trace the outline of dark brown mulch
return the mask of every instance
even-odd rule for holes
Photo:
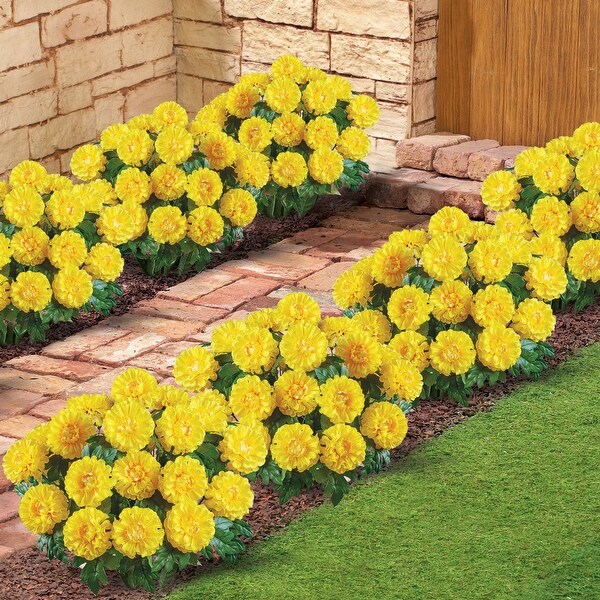
[[[55,561],[50,561],[35,549],[25,549],[11,555],[0,563],[0,599],[7,599],[17,595],[22,600],[91,600],[95,597],[80,581],[78,572]],[[410,426],[407,438],[402,445],[392,453],[392,460],[396,462],[425,441],[477,413],[489,410],[498,400],[518,387],[523,382],[517,378],[494,387],[478,390],[472,395],[468,407],[462,407],[447,401],[434,401],[422,403],[409,417]],[[307,510],[323,503],[325,499],[318,490],[310,490],[281,507],[274,492],[267,488],[255,486],[255,503],[248,520],[255,534],[253,542],[267,538]],[[556,329],[551,341],[556,349],[556,356],[551,362],[552,367],[567,359],[576,349],[600,340],[600,302],[577,314],[570,311],[558,315]],[[98,597],[107,600],[143,600],[164,596],[160,592],[154,596],[142,591],[126,590],[116,577],[111,577],[110,584],[101,591]],[[215,566],[207,565],[193,569],[189,569],[177,577],[177,585]]]
[[[246,258],[249,252],[263,249],[268,246],[303,230],[321,225],[325,219],[360,203],[363,199],[362,194],[346,191],[340,196],[322,196],[312,211],[304,217],[293,216],[276,219],[270,219],[259,215],[245,231],[245,238],[233,247],[215,255],[207,268],[213,268],[226,261]],[[112,314],[119,315],[128,312],[132,306],[140,301],[154,298],[157,293],[181,282],[196,274],[191,272],[183,276],[175,274],[164,277],[151,277],[145,275],[132,257],[127,255],[124,272],[119,280],[124,292]],[[48,344],[65,338],[102,321],[105,317],[97,313],[80,314],[72,322],[55,324],[50,329],[45,342],[35,343],[24,342],[20,345],[0,347],[0,364],[17,357],[30,354],[37,354]]]

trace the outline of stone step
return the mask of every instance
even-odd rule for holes
[[[433,163],[433,167],[439,174],[453,177],[464,178],[468,178],[468,172],[469,160],[472,154],[488,150],[501,146],[496,140],[485,139],[485,140],[470,141],[450,146],[440,148],[436,151]]]
[[[469,136],[460,134],[455,134],[444,132],[399,141],[396,147],[396,163],[398,167],[408,167],[428,171],[434,170],[433,163],[436,152],[441,148],[457,145],[471,140]]]
[[[366,185],[366,192],[367,204],[383,208],[389,208],[404,209],[407,207],[408,191],[414,185],[435,177],[435,173],[411,168],[401,168],[390,174],[372,174],[368,177]]]

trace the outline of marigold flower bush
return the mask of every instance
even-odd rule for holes
[[[109,313],[122,291],[116,280],[123,270],[123,260],[119,251],[113,245],[102,240],[94,222],[113,198],[112,187],[105,180],[77,185],[64,176],[48,174],[42,164],[27,160],[14,167],[7,182],[0,182],[0,344],[17,343],[25,338],[35,341],[43,340],[48,329],[52,323],[71,320],[79,311]]]
[[[551,256],[567,269],[567,288],[554,303],[557,308],[573,304],[577,311],[592,303],[600,291],[600,123],[590,122],[577,127],[572,136],[564,136],[549,141],[544,148],[532,147],[516,156],[514,168],[490,174],[482,185],[482,201],[491,209],[499,212],[496,225],[506,232],[519,233],[528,239],[533,255]]]

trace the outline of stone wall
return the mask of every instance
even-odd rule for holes
[[[395,166],[395,144],[399,139],[435,131],[435,94],[437,27],[437,0],[173,0],[178,99],[192,114],[218,94],[228,89],[242,73],[263,70],[282,53],[293,52],[307,63],[349,77],[355,91],[373,95],[381,106],[381,120],[370,132],[374,144],[369,160],[373,169],[384,169]]]
[[[176,66],[173,50],[172,0],[0,0],[0,177],[17,163],[27,158],[38,159],[52,172],[66,171],[73,148],[95,139],[106,126],[151,109],[162,100],[175,98]]]

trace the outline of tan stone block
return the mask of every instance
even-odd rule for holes
[[[33,22],[20,26],[14,26],[6,29],[0,32],[0,48],[5,49],[0,54],[0,72],[16,66],[36,61],[42,59],[42,50],[39,37],[39,26],[37,22]]]
[[[31,155],[35,158],[49,155],[58,150],[65,150],[73,148],[77,145],[92,140],[96,133],[94,109],[88,108],[79,111],[57,117],[43,124],[30,128],[29,133]]]
[[[376,228],[382,224],[398,229],[404,228],[415,224],[422,221],[422,217],[413,214],[408,211],[399,211],[388,208],[371,207],[362,205],[363,206],[357,206],[345,211],[344,216],[359,220],[367,225],[368,230],[373,232],[380,237],[382,234]]]
[[[180,74],[177,78],[177,102],[185,108],[190,115],[194,116],[203,105],[203,86],[204,80],[188,75]]]
[[[121,34],[111,34],[60,47],[56,51],[56,58],[57,78],[59,86],[69,86],[98,77],[121,67],[121,49],[122,45]]]
[[[345,234],[345,231],[332,228],[318,227],[314,227],[300,232],[277,243],[271,245],[268,247],[276,251],[289,252],[295,254],[301,254],[315,248],[327,243],[332,240]]]
[[[69,41],[82,39],[105,32],[107,27],[108,8],[104,0],[92,0],[82,4],[64,9],[41,19],[41,32],[43,45],[47,48],[61,45]]]
[[[107,344],[126,335],[130,332],[113,329],[108,329],[100,325],[96,325],[71,336],[63,340],[52,343],[46,346],[41,353],[44,355],[62,359],[74,359],[81,354],[88,351]]]
[[[203,101],[205,105],[221,94],[226,93],[231,87],[232,84],[209,80],[205,80],[203,87]]]
[[[4,27],[11,20],[12,16],[12,0],[0,0],[0,29]]]
[[[360,94],[366,94],[375,95],[376,83],[375,81],[371,79],[346,76],[344,77],[350,82],[353,92]]]
[[[0,387],[28,391],[43,394],[57,394],[70,388],[74,385],[71,381],[51,375],[38,375],[6,367],[0,368]]]
[[[281,23],[311,27],[313,23],[313,0],[255,0],[251,3],[246,0],[225,0],[224,5],[225,13],[230,16],[252,19],[259,19],[275,23]]]
[[[143,314],[134,313],[111,317],[102,322],[108,327],[113,328],[121,328],[135,333],[146,334],[156,334],[172,341],[181,340],[199,331],[205,325],[201,322],[193,321],[177,321],[170,319],[150,316]]]
[[[22,415],[17,415],[7,419],[0,420],[0,435],[20,439],[24,437],[35,428],[40,425],[46,424],[44,420],[27,414]],[[0,515],[0,521],[2,520],[1,513]]]
[[[124,116],[126,120],[138,114],[147,113],[151,112],[159,103],[169,100],[174,100],[176,96],[176,75],[172,75],[141,84],[127,93],[125,101]]]
[[[176,72],[176,58],[174,54],[157,60],[153,63],[154,69],[154,77],[156,78],[161,77],[172,74]]]
[[[414,123],[425,121],[435,117],[436,103],[436,80],[432,80],[424,83],[414,84],[412,88],[412,111]]]
[[[398,103],[409,104],[411,100],[411,87],[407,85],[378,81],[375,84],[375,97],[379,100],[385,100]]]
[[[75,147],[69,150],[65,151],[60,154],[59,163],[59,169],[61,174],[70,175],[70,162],[72,157],[74,153],[77,148]]]
[[[20,162],[29,158],[29,151],[28,134],[26,129],[16,129],[14,130],[5,132],[0,134],[0,173],[4,173],[11,169]]]
[[[81,355],[81,360],[85,360],[96,363],[104,364],[115,367],[120,366],[125,362],[139,355],[152,350],[167,340],[164,336],[154,333],[146,332],[144,333],[132,333],[120,339],[113,341],[108,344],[89,351]],[[97,380],[101,380],[101,385],[109,389],[112,382],[110,378],[110,373],[99,377],[84,384],[91,388],[90,383],[94,383]],[[76,394],[77,390],[72,393]]]
[[[457,181],[455,179],[443,177],[437,177],[411,187],[408,193],[407,205],[410,211],[419,214],[434,214],[445,205],[444,193],[451,188],[457,185]]]
[[[371,150],[365,160],[369,166],[371,171],[382,173],[391,172],[396,169],[396,161],[395,157],[396,149],[396,142],[391,140],[379,139],[372,139]]]
[[[410,107],[406,105],[383,102],[379,102],[380,113],[380,117],[378,121],[369,131],[369,135],[374,137],[397,141],[405,139],[409,133],[410,125]]]
[[[48,89],[21,96],[10,100],[0,106],[0,131],[4,131],[17,128],[22,126],[40,122],[50,118],[57,114],[57,90],[53,89]]]
[[[190,321],[197,322],[204,326],[224,317],[228,312],[222,309],[191,305],[187,302],[172,300],[160,297],[137,303],[130,311],[134,313],[178,321]]]
[[[174,16],[180,18],[184,18],[201,21],[205,21],[217,23],[222,23],[223,19],[220,0],[173,0],[173,6]]]
[[[15,22],[22,21],[43,14],[54,12],[71,5],[76,4],[79,0],[13,0],[13,18]]]
[[[337,72],[351,75],[362,76],[367,73],[374,79],[391,82],[405,83],[409,81],[411,61],[411,45],[406,42],[374,39],[332,34],[331,39],[331,69]]]
[[[469,136],[459,134],[441,133],[413,138],[401,141],[397,144],[396,151],[396,163],[398,167],[408,167],[426,170],[433,170],[433,161],[436,151],[440,148],[466,142],[470,140]]]
[[[123,66],[128,66],[147,62],[171,55],[173,52],[173,21],[172,17],[165,17],[136,27],[123,32],[123,41],[122,60]]]
[[[416,20],[420,20],[429,18],[434,17],[438,15],[438,0],[414,0],[415,18]]]
[[[78,85],[59,90],[58,105],[59,114],[65,114],[79,110],[88,107],[92,105],[92,87],[90,82],[84,82]]]
[[[420,123],[413,124],[411,131],[411,138],[427,135],[431,135],[435,133],[437,129],[436,124],[436,119],[433,119]]]
[[[242,59],[241,72],[242,74],[268,72],[270,68],[270,64],[255,62],[248,60]]]
[[[496,140],[477,140],[463,143],[438,149],[433,162],[433,167],[438,173],[454,177],[467,178],[469,158],[472,153],[491,149],[500,146]]]
[[[468,172],[468,178],[475,180],[482,181],[490,174],[495,171],[501,170],[508,166],[507,161],[513,161],[516,156],[527,148],[526,146],[501,146],[496,148],[474,153],[469,157]]]
[[[424,21],[420,21],[415,24],[415,32],[414,36],[415,42],[419,42],[438,37],[438,19],[436,18],[426,20]]]
[[[187,46],[205,48],[229,52],[236,53],[241,51],[241,27],[219,25],[186,20],[175,20],[175,43],[179,46]]]
[[[240,72],[240,57],[236,55],[228,54],[205,49],[191,48],[175,48],[175,53],[177,57],[177,72],[202,78],[233,83],[239,78]]]
[[[241,276],[228,273],[220,270],[212,269],[193,276],[185,281],[159,293],[159,297],[177,301],[190,303],[202,296],[231,283],[239,279]]]
[[[435,78],[437,74],[437,39],[432,39],[417,43],[414,46],[413,82],[427,81]]]
[[[164,15],[172,13],[172,2],[169,0],[110,0],[111,9],[110,14],[109,26],[111,30],[115,30],[132,25]]]
[[[350,261],[343,261],[334,263],[315,273],[301,280],[297,283],[297,287],[316,291],[327,292],[332,291],[333,285],[340,275],[352,267],[354,263]]]
[[[148,62],[138,66],[120,71],[116,71],[92,81],[92,93],[94,97],[107,94],[133,86],[143,81],[153,78],[154,74],[154,67],[152,63]]]
[[[20,390],[8,389],[0,391],[0,418],[4,419],[19,414],[23,414],[28,412],[33,408],[45,400],[47,398],[42,394]]]
[[[36,63],[18,68],[2,74],[0,74],[0,102],[10,99],[53,84],[55,72],[54,61],[50,59],[43,62]]]
[[[366,5],[360,0],[319,0],[317,7],[317,29],[361,35],[367,35],[406,40],[410,39],[411,27],[410,1],[405,0],[372,0]]]
[[[406,208],[409,189],[416,184],[425,181],[434,177],[434,173],[415,169],[402,168],[388,174],[373,174],[368,177],[366,191],[367,204],[373,205],[379,207],[384,207],[401,209]]]
[[[484,205],[481,199],[481,189],[482,183],[473,181],[459,181],[455,186],[444,192],[444,200],[446,205],[457,207],[474,219],[482,219],[484,216]]]
[[[267,24],[256,21],[249,21],[244,24],[243,39],[243,48],[242,55],[244,59],[270,64],[282,54],[292,52],[309,65],[328,70],[330,66],[329,59],[329,34],[322,32],[316,32],[288,26],[279,26]],[[361,77],[365,72],[355,72],[344,71]]]
[[[60,159],[55,156],[51,156],[41,159],[37,159],[46,169],[50,173],[61,173],[61,166]]]
[[[94,103],[96,135],[100,135],[105,128],[115,123],[120,123],[124,121],[124,111],[125,97],[122,91],[96,99]]]

